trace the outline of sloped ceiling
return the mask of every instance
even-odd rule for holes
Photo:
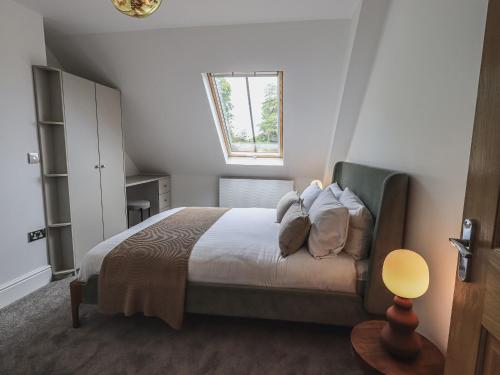
[[[350,20],[332,20],[251,25],[169,29],[85,35],[52,36],[48,41],[49,46],[67,71],[116,86],[122,90],[124,128],[127,153],[141,170],[180,174],[218,176],[224,175],[290,177],[297,178],[322,177],[334,128],[335,112],[341,97],[341,89],[350,33]],[[252,71],[257,70],[284,70],[284,139],[285,165],[281,167],[230,166],[225,163],[211,114],[201,76],[203,72]]]
[[[165,0],[157,12],[146,19],[139,20],[124,16],[115,10],[110,0],[15,0],[33,9],[44,16],[49,33],[66,34],[101,33],[177,27],[220,25],[227,25],[292,21],[335,19],[351,19],[357,8],[359,0],[235,0]]]

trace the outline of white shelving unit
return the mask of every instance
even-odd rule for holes
[[[62,87],[62,72],[58,69],[42,66],[34,66],[33,71],[40,149],[46,224],[47,228],[47,240],[49,257],[54,277],[59,277],[76,272],[73,252],[73,243],[69,197],[68,172],[66,142],[66,131],[64,119],[64,107]]]

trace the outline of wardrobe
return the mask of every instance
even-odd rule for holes
[[[36,66],[32,68],[34,76],[41,158],[41,162],[47,231],[47,240],[49,256],[54,276],[59,277],[73,273],[78,269],[85,254],[98,243],[126,229],[126,203],[123,140],[121,120],[121,96],[118,90],[88,80],[50,67]]]

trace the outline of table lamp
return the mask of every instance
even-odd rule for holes
[[[384,261],[382,272],[383,281],[386,287],[395,295],[394,300],[394,305],[388,308],[386,315],[388,321],[383,328],[381,332],[381,340],[382,344],[389,353],[395,357],[401,359],[414,359],[419,353],[422,346],[419,335],[415,331],[419,323],[417,316],[412,309],[412,303],[411,299],[420,297],[427,291],[429,284],[429,272],[427,264],[423,257],[411,250],[399,249],[401,250],[395,250],[388,254]]]
[[[310,183],[311,187],[313,185],[315,185],[321,189],[323,189],[323,185],[321,181],[319,180],[314,180]]]

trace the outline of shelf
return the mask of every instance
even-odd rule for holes
[[[56,276],[61,276],[72,273],[74,273],[77,271],[73,268],[69,269],[65,269],[53,272],[53,275]]]
[[[62,91],[62,74],[60,69],[43,66],[34,66],[33,71],[37,117],[37,130],[38,130],[43,178],[43,187],[46,223],[47,229],[47,246],[54,277],[62,277],[75,272],[75,267],[69,197],[69,186],[66,153],[66,130],[64,120],[64,111]]]
[[[46,125],[60,125],[60,126],[64,125],[64,122],[60,121],[39,121],[39,124]]]
[[[37,118],[41,124],[43,120],[50,120],[45,122],[49,124],[63,122],[64,120],[62,94],[61,72],[59,70],[48,67],[33,66],[33,71],[35,86],[35,96],[37,112]]]
[[[52,173],[48,174],[44,174],[45,177],[50,178],[64,177],[68,177],[68,174],[66,173]]]
[[[61,69],[49,66],[39,65],[33,65],[33,69],[34,68],[46,71],[56,72],[60,73],[62,72]]]
[[[59,223],[48,224],[47,239],[48,247],[50,259],[54,275],[61,274],[61,275],[72,271],[75,267],[73,255],[72,230],[70,223],[57,222]]]
[[[48,227],[51,228],[58,228],[62,227],[71,226],[71,222],[66,222],[64,223],[57,223],[49,224]]]
[[[68,178],[44,178],[43,182],[45,197],[46,216],[49,228],[50,227],[69,225],[71,221],[68,185]],[[59,223],[65,225],[60,225],[52,226]]]
[[[45,175],[58,174],[67,174],[67,168],[65,144],[65,128],[62,126],[56,126],[50,125],[48,126],[43,126],[39,127],[39,133],[41,149],[41,155],[43,170]]]
[[[53,272],[51,273],[55,275],[56,276],[61,275],[65,275],[69,273],[72,273],[76,271],[74,268],[70,268],[66,270],[62,270]]]

